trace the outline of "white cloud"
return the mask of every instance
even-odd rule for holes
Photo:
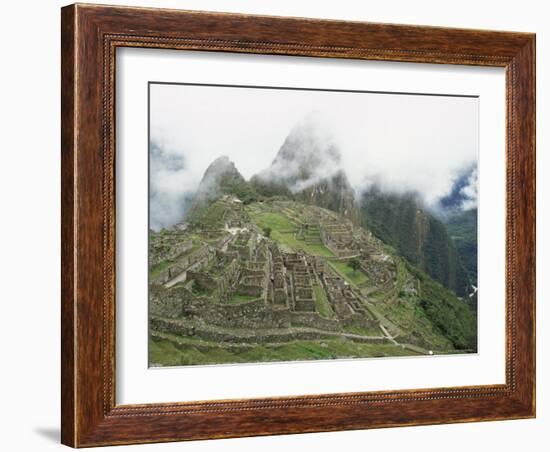
[[[217,157],[227,154],[247,180],[270,165],[293,126],[312,111],[316,111],[322,118],[328,133],[342,154],[342,166],[355,189],[359,190],[375,180],[385,188],[396,191],[415,190],[429,205],[450,191],[455,175],[477,159],[478,147],[478,102],[476,98],[466,98],[435,96],[241,88],[151,84],[150,125],[151,139],[161,147],[164,153],[185,157],[185,168],[174,172],[158,170],[151,164],[151,180],[172,195],[191,191],[197,187],[206,168]]]
[[[463,210],[468,210],[476,207],[478,199],[478,171],[476,167],[472,172],[468,178],[467,184],[460,190],[461,194],[464,198],[461,206]]]

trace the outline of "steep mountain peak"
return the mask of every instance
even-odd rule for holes
[[[251,194],[252,190],[249,185],[237,169],[234,163],[226,156],[221,156],[216,159],[209,165],[204,174],[195,194],[192,205],[187,216],[188,220],[196,219],[204,209],[213,201],[226,194],[234,195],[245,202]]]
[[[211,162],[206,171],[205,174],[207,174],[212,171],[227,169],[233,169],[237,170],[234,164],[227,155],[222,155]]]
[[[244,182],[244,179],[237,169],[234,163],[225,155],[217,158],[209,165],[205,172],[197,190],[196,197],[217,198],[223,193],[228,184],[232,184],[235,182]]]
[[[357,210],[354,201],[354,192],[342,167],[342,158],[341,153],[331,135],[328,127],[320,114],[316,112],[311,112],[296,124],[289,133],[278,152],[270,167],[258,174],[253,181],[259,191],[266,195],[286,195],[311,205],[315,205],[333,210],[354,221],[358,220]]]

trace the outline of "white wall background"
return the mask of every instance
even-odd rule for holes
[[[41,451],[62,449],[59,444],[60,290],[60,232],[59,85],[59,33],[61,1],[28,0],[7,2],[2,6],[0,92],[0,134],[1,138],[0,193],[2,197],[0,271],[2,275],[0,341],[1,372],[0,377],[0,448],[9,451]],[[550,251],[550,241],[544,232],[550,229],[550,216],[546,207],[550,201],[550,178],[544,176],[550,164],[547,148],[549,132],[541,126],[549,123],[550,85],[550,35],[546,2],[531,0],[452,1],[454,2],[391,0],[383,2],[279,0],[269,2],[258,0],[158,0],[115,0],[118,4],[386,22],[537,32],[537,52],[538,212],[538,232],[538,419],[531,420],[390,429],[169,444],[120,447],[115,450],[258,451],[300,450],[333,451],[374,450],[441,451],[487,450],[512,451],[522,450],[537,451],[548,450],[543,441],[550,427],[548,364],[550,357],[546,351],[550,337],[544,329],[550,315],[550,310],[544,303],[544,295],[550,288],[550,280],[544,277],[548,267],[542,256]]]

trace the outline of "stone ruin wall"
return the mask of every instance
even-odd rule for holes
[[[207,247],[203,247],[192,254],[181,259],[173,265],[159,273],[159,275],[155,277],[153,283],[159,284],[163,284],[180,275],[186,271],[197,271],[205,267],[215,258],[216,254],[214,250]]]
[[[249,285],[241,283],[240,283],[237,288],[237,293],[241,295],[244,295],[257,297],[261,297],[263,293],[263,287],[261,287],[257,285]]]
[[[239,260],[235,259],[230,262],[220,275],[214,276],[207,272],[203,272],[187,271],[187,280],[194,280],[200,288],[206,289],[212,292],[216,290],[220,302],[224,303],[229,301],[239,287],[238,283],[241,275],[241,266]]]
[[[376,326],[377,322],[360,315],[354,315],[341,320],[324,318],[315,312],[294,312],[287,309],[272,309],[261,299],[237,305],[225,305],[212,303],[205,298],[188,296],[187,300],[184,293],[185,289],[181,289],[163,293],[151,294],[151,314],[158,317],[175,318],[184,318],[196,320],[200,323],[229,328],[262,329],[279,328],[287,328],[293,326],[303,326],[335,332],[339,331],[342,326],[352,326],[368,328]]]
[[[192,240],[188,240],[180,241],[173,243],[167,251],[160,252],[157,248],[158,244],[151,244],[150,251],[149,263],[150,267],[154,266],[164,261],[168,260],[172,260],[182,255],[192,249],[193,245]]]
[[[213,239],[218,238],[221,234],[225,233],[223,229],[201,229],[201,235],[206,237],[208,239]]]
[[[199,288],[210,291],[214,291],[217,287],[217,282],[209,273],[192,271],[187,271],[187,280],[193,280],[194,282]]]
[[[355,256],[357,253],[356,245],[353,237],[352,231],[348,225],[334,222],[327,223],[320,223],[320,236],[323,244],[333,252],[338,258],[343,258]]]
[[[364,256],[360,261],[360,269],[378,286],[385,286],[392,283],[396,274],[396,267],[393,259],[386,262],[376,258],[376,256]]]
[[[149,323],[153,331],[163,331],[180,335],[192,337],[196,336],[215,343],[236,343],[239,347],[242,344],[263,344],[287,342],[297,340],[324,340],[331,339],[338,337],[335,333],[328,331],[287,331],[283,333],[275,333],[268,330],[258,330],[255,335],[243,336],[236,336],[230,332],[217,331],[210,329],[204,329],[199,326],[181,324],[176,319],[168,319],[152,318]],[[349,339],[356,342],[369,343],[375,343],[386,342],[388,338],[382,337],[355,337]]]
[[[287,287],[287,292],[290,296],[290,302],[289,304],[291,309],[297,311],[313,312],[316,310],[313,295],[311,276],[308,270],[308,265],[302,256],[295,254],[289,254],[285,256],[284,263],[288,270]]]
[[[176,318],[181,317],[182,313],[183,300],[180,295],[173,293],[164,293],[160,294],[154,291],[154,289],[150,289],[149,294],[149,314],[155,316],[159,316],[171,318]]]
[[[225,268],[223,274],[217,278],[217,288],[221,303],[222,302],[228,302],[230,298],[234,295],[240,277],[241,271],[241,266],[238,260],[236,259],[231,261],[229,265]]]
[[[271,277],[273,281],[273,304],[280,306],[287,306],[287,288],[284,263],[282,255],[278,247],[272,246],[271,250],[272,262],[272,273]]]

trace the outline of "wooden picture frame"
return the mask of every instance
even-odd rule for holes
[[[462,422],[528,418],[535,417],[535,34],[276,17],[76,4],[62,8],[62,361],[62,443],[75,447],[156,442]],[[506,71],[506,383],[501,385],[333,394],[308,396],[134,405],[115,404],[115,95],[115,50],[119,47],[136,47],[356,59],[503,67]]]

